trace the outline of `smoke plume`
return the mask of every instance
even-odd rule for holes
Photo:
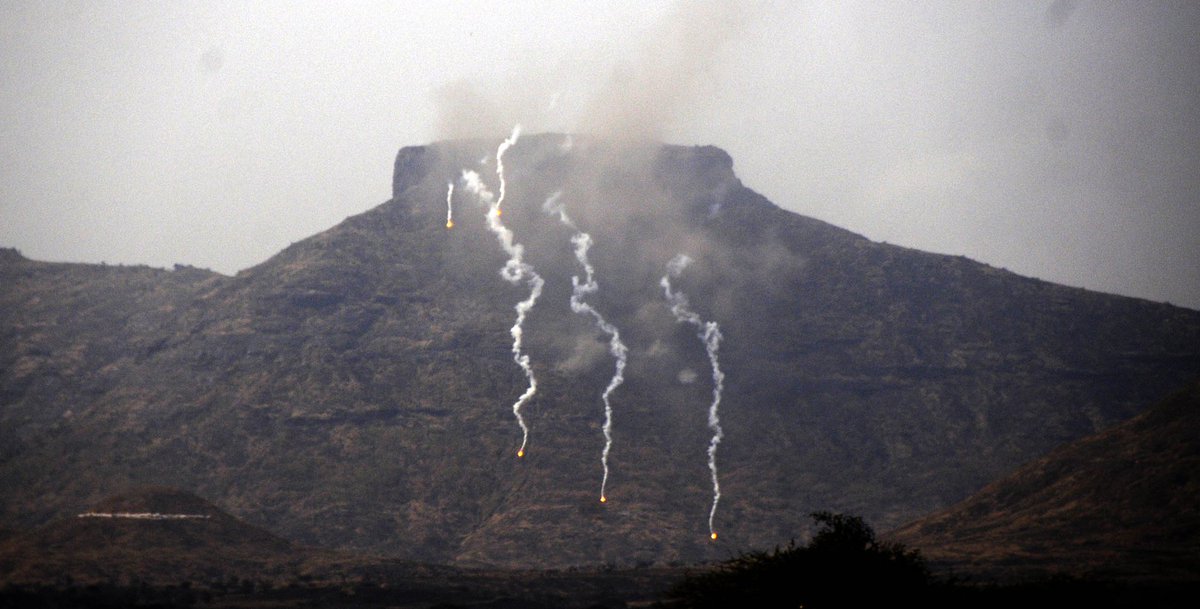
[[[630,32],[627,38],[575,54],[536,59],[522,64],[508,78],[487,82],[456,80],[442,85],[434,91],[434,102],[438,110],[437,137],[447,139],[487,137],[518,121],[536,131],[573,131],[619,141],[649,141],[662,139],[674,122],[707,89],[717,88],[714,68],[726,47],[745,33],[756,19],[765,13],[766,5],[756,2],[731,2],[727,0],[681,1],[665,10],[656,24]]]

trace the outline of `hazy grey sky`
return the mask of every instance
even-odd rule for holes
[[[502,139],[513,121],[531,130],[634,132],[676,143],[717,144],[732,153],[741,180],[783,207],[892,243],[968,257],[1047,280],[1200,308],[1200,3],[1052,1],[669,3],[671,2],[477,2],[0,2],[0,242],[36,259],[168,265],[186,263],[229,273],[256,264],[287,245],[387,200],[396,148],[449,136],[482,135]]]

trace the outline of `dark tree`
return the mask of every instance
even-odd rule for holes
[[[704,608],[729,607],[792,608],[853,607],[923,600],[930,590],[930,576],[924,562],[917,552],[907,550],[903,545],[884,542],[877,539],[872,528],[859,517],[827,512],[810,513],[818,529],[808,546],[797,546],[794,542],[770,552],[744,553],[717,566],[714,570],[690,575],[672,590],[668,604],[672,606]]]

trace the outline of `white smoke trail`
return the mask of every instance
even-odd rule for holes
[[[598,311],[584,300],[585,295],[597,292],[599,287],[594,277],[594,269],[588,258],[588,252],[593,242],[589,234],[578,229],[566,213],[565,206],[558,202],[562,192],[557,192],[544,202],[543,209],[550,214],[557,214],[561,222],[575,232],[571,239],[575,256],[585,273],[585,280],[581,282],[579,276],[572,276],[573,291],[570,300],[571,309],[577,314],[590,314],[595,320],[598,326],[609,338],[609,352],[616,362],[614,374],[601,396],[604,407],[605,418],[602,430],[605,440],[605,444],[602,454],[603,476],[600,497],[602,503],[607,501],[606,487],[609,476],[608,458],[612,447],[612,409],[610,399],[611,395],[624,381],[623,373],[626,366],[628,349],[621,340],[618,329],[607,321]]]
[[[713,434],[707,453],[713,488],[713,500],[708,522],[711,537],[714,541],[717,537],[713,524],[716,512],[721,495],[715,457],[719,445],[724,435],[719,420],[719,406],[723,389],[724,374],[720,370],[718,358],[719,345],[722,338],[718,325],[715,321],[704,322],[700,316],[691,310],[686,295],[681,292],[672,291],[670,279],[679,276],[692,260],[688,256],[681,254],[671,260],[667,266],[668,272],[663,277],[660,282],[672,312],[678,322],[694,324],[699,331],[698,337],[704,342],[707,354],[712,366],[713,392],[713,399],[708,412],[708,425]]]
[[[113,513],[95,512],[85,512],[77,515],[77,518],[131,519],[136,520],[167,520],[210,519],[211,515],[201,514],[186,514],[164,513],[140,512],[136,513],[122,512]]]
[[[514,360],[521,368],[530,384],[513,405],[512,409],[523,435],[522,443],[517,455],[523,458],[528,441],[529,431],[520,410],[537,392],[537,381],[530,364],[530,358],[522,352],[523,325],[527,315],[543,292],[544,280],[534,270],[532,266],[523,261],[523,245],[514,242],[514,235],[501,221],[501,207],[506,195],[506,181],[503,164],[504,153],[517,142],[520,132],[519,124],[513,130],[510,136],[501,143],[497,151],[497,170],[500,186],[499,199],[494,196],[475,171],[463,170],[463,179],[468,189],[479,197],[488,206],[487,219],[489,229],[494,233],[509,258],[500,273],[505,280],[515,285],[525,280],[531,289],[530,296],[516,305],[517,318],[510,332],[513,339],[512,351]]]
[[[454,224],[453,219],[453,207],[452,203],[453,199],[454,187],[453,181],[448,184],[448,190],[446,198],[447,208],[447,213],[446,228],[449,229],[453,228]]]
[[[504,140],[499,146],[496,154],[497,174],[499,179],[500,185],[499,197],[495,203],[494,215],[499,216],[501,206],[506,196],[506,180],[503,163],[503,156],[508,149],[515,144],[519,137],[521,132],[521,125],[515,125],[509,137]]]

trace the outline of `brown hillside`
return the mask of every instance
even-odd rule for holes
[[[1195,384],[1124,424],[1060,448],[1002,478],[956,506],[903,527],[894,534],[895,539],[919,548],[932,560],[951,570],[1010,578],[1066,573],[1077,577],[1155,579],[1200,581],[1200,382]]]

